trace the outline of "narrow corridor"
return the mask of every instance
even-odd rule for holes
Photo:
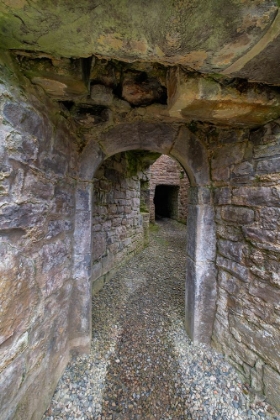
[[[59,383],[51,404],[44,417],[45,420],[61,419],[123,419],[127,420],[178,419],[278,419],[266,402],[251,397],[246,387],[242,385],[233,368],[226,363],[222,356],[204,347],[191,344],[184,330],[184,300],[186,229],[184,225],[169,219],[163,219],[150,230],[150,245],[119,270],[117,274],[93,299],[93,337],[91,354],[86,357],[78,357],[70,363]]]

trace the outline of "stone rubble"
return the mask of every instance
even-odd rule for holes
[[[269,419],[280,420],[280,416],[262,399],[252,395],[246,384],[242,384],[235,371],[221,355],[203,345],[195,345],[191,343],[184,329],[184,297],[186,232],[185,226],[174,221],[163,219],[150,231],[151,244],[119,270],[116,274],[93,299],[93,335],[91,355],[75,358],[68,366],[57,387],[50,406],[43,417],[44,420],[81,420],[94,419],[98,420],[121,419],[185,419],[218,420]]]

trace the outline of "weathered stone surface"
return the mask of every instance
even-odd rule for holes
[[[220,224],[218,222],[217,227],[217,236],[232,241],[241,241],[242,243],[243,237],[241,227],[236,227],[236,226]]]
[[[216,254],[215,238],[214,219],[214,212],[212,206],[208,205],[188,205],[187,236],[193,240],[187,242],[187,254],[192,260],[197,262],[202,261],[214,261]]]
[[[223,270],[224,269],[219,269],[218,276],[218,278],[219,286],[225,290],[230,294],[235,295],[239,295],[242,290],[242,284],[241,284],[239,279],[231,273],[228,272]]]
[[[254,220],[254,212],[252,209],[244,207],[238,206],[223,206],[221,210],[221,216],[225,221],[230,222],[236,223],[241,225],[248,224],[252,223]]]
[[[137,77],[128,77],[124,79],[122,86],[122,96],[126,101],[135,106],[142,106],[149,105],[155,102],[159,102],[164,100],[165,92],[165,87],[161,86],[157,79],[148,79],[147,77],[143,77],[143,74],[140,73]]]
[[[256,169],[256,174],[261,174],[276,173],[280,172],[280,158],[278,157],[274,158],[272,158],[268,160],[259,161],[257,164]]]
[[[237,262],[240,263],[244,260],[244,254],[243,249],[244,251],[244,246],[237,242],[233,242],[228,240],[219,240],[218,243],[218,251],[219,253],[227,258]]]
[[[234,188],[233,191],[232,203],[243,206],[258,206],[279,207],[280,199],[280,189],[278,185],[270,187],[263,186],[257,187],[246,187]]]
[[[264,207],[260,209],[259,213],[260,223],[262,227],[262,228],[274,230],[280,226],[280,209],[278,208],[268,207]]]
[[[262,326],[258,327],[244,319],[234,317],[230,315],[230,323],[239,333],[242,339],[252,351],[259,355],[267,364],[271,366],[275,369],[279,371],[280,364],[279,343],[280,338],[276,328],[266,325],[264,329]]]
[[[91,98],[94,104],[108,106],[112,104],[113,100],[113,94],[112,89],[109,88],[103,85],[97,84],[95,84],[91,86],[91,90],[90,92]]]
[[[277,231],[276,235],[275,232],[271,230],[266,230],[262,228],[256,227],[244,227],[243,230],[245,236],[247,240],[258,243],[258,246],[265,249],[271,250],[280,251],[280,235]]]
[[[250,126],[258,126],[279,117],[280,113],[280,97],[276,89],[263,89],[261,93],[256,91],[253,85],[247,84],[233,86],[233,84],[224,86],[212,78],[202,78],[197,76],[197,74],[190,75],[185,73],[183,69],[178,68],[170,70],[168,82],[168,103],[170,116],[188,120],[208,121],[217,124],[229,125]]]
[[[249,272],[247,267],[231,260],[227,258],[224,258],[219,255],[218,254],[216,262],[218,266],[222,268],[232,274],[239,279],[244,282],[248,282],[249,280]]]
[[[72,10],[65,0],[58,11],[53,5],[44,6],[43,2],[39,2],[38,7],[41,13],[24,3],[13,4],[9,2],[9,10],[4,2],[0,10],[5,17],[1,37],[1,48],[19,49],[42,52],[58,57],[88,57],[93,53],[100,56],[113,57],[123,61],[131,61],[137,58],[142,61],[160,61],[164,63],[177,63],[192,68],[213,73],[228,67],[253,47],[268,31],[277,11],[276,2],[271,0],[261,4],[249,1],[227,2],[221,1],[218,8],[212,1],[203,6],[198,0],[192,2],[186,0],[175,6],[170,0],[163,4],[157,3],[147,5],[141,1],[137,2],[131,10],[124,5],[116,4],[88,5],[86,2]],[[190,9],[193,24],[186,27],[185,22],[190,18]],[[266,67],[259,71],[265,81]],[[205,15],[210,27],[205,27]],[[274,48],[274,34],[270,39]],[[46,21],[49,16],[53,16],[51,20]],[[221,15],[220,10],[226,11]],[[237,29],[242,28],[242,33]]]
[[[210,174],[208,157],[206,149],[204,142],[197,137],[192,134],[186,127],[181,127],[178,136],[177,135],[175,141],[168,153],[182,164],[187,173],[190,180],[191,185],[206,186],[210,184]]]
[[[77,158],[73,139],[62,116],[54,117],[58,110],[55,104],[48,104],[50,110],[46,111],[46,100],[42,96],[37,99],[34,88],[28,86],[28,98],[22,90],[20,95],[15,85],[11,93],[8,82],[6,96],[1,96],[2,118],[6,128],[0,137],[2,155],[0,178],[9,181],[2,186],[6,188],[2,196],[0,216],[1,246],[0,271],[1,307],[0,321],[1,383],[0,387],[1,401],[1,415],[5,418],[40,418],[53,391],[57,380],[68,360],[68,319],[71,288],[64,299],[61,293],[71,276],[70,260],[72,248],[71,241],[73,221],[74,195],[74,181],[75,171],[71,172],[70,162]],[[31,382],[41,398],[30,398],[29,389]],[[19,415],[15,414],[21,403],[23,407]],[[57,370],[56,377],[57,360],[61,361],[61,368]],[[5,71],[0,77],[5,84]],[[51,363],[52,368],[46,364],[47,358]],[[43,387],[49,374],[48,385]],[[55,125],[61,126],[55,130]],[[63,177],[67,173],[70,177]],[[67,143],[63,140],[68,137]],[[27,409],[32,405],[32,410]]]
[[[220,149],[215,150],[213,158],[211,163],[212,171],[217,169],[218,168],[223,168],[235,164],[235,165],[241,162],[244,156],[246,143],[238,143],[236,144],[226,144],[219,148]]]
[[[215,265],[213,263],[205,261],[197,264],[189,256],[187,258],[186,298],[186,328],[188,333],[195,342],[201,342],[209,345],[210,344],[215,314],[217,288],[216,287],[216,280],[217,274]]]
[[[13,361],[4,371],[0,373],[0,399],[1,415],[6,416],[2,418],[9,418],[13,412],[15,408],[13,406],[15,398],[22,384],[22,381],[25,373],[24,358],[22,355]]]
[[[267,397],[269,402],[273,405],[279,410],[280,408],[279,394],[278,390],[280,389],[280,375],[278,370],[278,372],[273,369],[272,369],[267,365],[265,365],[264,368],[263,378],[265,389],[265,394]]]
[[[249,293],[253,296],[260,298],[264,301],[271,305],[276,307],[280,300],[280,290],[273,287],[265,282],[260,281],[256,281],[252,284],[250,284],[249,291]]]
[[[22,229],[31,228],[39,225],[43,223],[47,211],[47,207],[45,203],[35,204],[12,204],[1,207],[0,212],[0,230],[9,229]]]
[[[1,275],[0,281],[1,299],[1,313],[0,336],[0,343],[4,342],[12,336],[20,334],[27,330],[38,306],[40,297],[40,293],[35,276],[35,269],[33,261],[23,256],[11,246],[3,241],[0,246],[0,251],[1,257],[0,261]]]
[[[223,187],[221,188],[215,188],[213,196],[215,206],[216,205],[222,205],[231,204],[231,189],[228,187]]]
[[[247,183],[249,179],[253,179],[255,174],[254,168],[252,164],[246,161],[234,166],[231,177],[235,182]]]
[[[19,129],[23,133],[27,133],[40,139],[42,139],[44,135],[44,125],[42,117],[40,117],[38,113],[30,108],[26,107],[19,103],[9,102],[11,103],[6,103],[3,110],[3,114],[9,123],[11,123],[14,128]]]

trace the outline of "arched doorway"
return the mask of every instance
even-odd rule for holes
[[[79,176],[76,192],[76,208],[74,242],[74,277],[71,332],[71,347],[80,352],[89,351],[91,336],[91,294],[92,266],[92,243],[94,236],[91,232],[92,208],[92,182],[95,172],[103,160],[117,153],[132,150],[147,150],[168,155],[175,158],[183,167],[187,173],[191,184],[188,208],[187,238],[186,297],[186,329],[192,341],[210,344],[216,308],[216,269],[215,265],[216,245],[214,210],[212,205],[211,190],[207,152],[203,142],[195,137],[185,126],[175,128],[167,124],[160,123],[156,124],[139,122],[132,124],[121,124],[111,129],[100,138],[98,142],[94,139],[87,144],[81,156]]]

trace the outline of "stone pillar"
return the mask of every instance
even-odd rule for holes
[[[71,346],[74,351],[81,353],[88,352],[90,347],[92,331],[91,320],[91,281],[92,227],[92,183],[88,182],[78,182],[76,190],[76,210],[75,219],[74,242],[74,261],[73,276],[74,282],[72,300],[70,307],[70,312],[69,316],[70,322],[70,330]]]
[[[216,283],[217,271],[215,266],[216,248],[216,241],[214,215],[214,209],[211,203],[211,192],[209,188],[205,187],[191,187],[189,197],[187,229],[187,264],[186,287],[186,330],[192,340],[196,343],[210,344],[211,340],[216,308],[216,303],[217,289]]]

